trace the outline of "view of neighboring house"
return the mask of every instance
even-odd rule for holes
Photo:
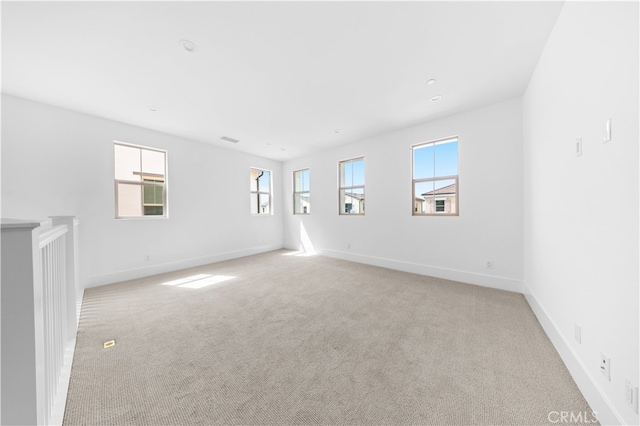
[[[435,190],[426,192],[421,194],[425,199],[420,207],[422,209],[422,213],[427,214],[436,214],[440,213],[445,214],[455,214],[457,209],[456,195],[457,193],[457,185],[454,183]],[[419,207],[418,202],[419,198],[416,198],[416,209]]]
[[[414,212],[417,213],[424,213],[424,205],[425,201],[424,199],[419,197],[415,197],[414,204]]]
[[[363,214],[365,210],[365,195],[363,194],[349,192],[345,192],[344,199],[344,213],[353,214]]]
[[[299,213],[306,214],[310,213],[310,196],[306,195],[302,195],[300,198],[301,208]]]

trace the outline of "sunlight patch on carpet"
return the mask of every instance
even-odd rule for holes
[[[198,274],[192,276],[170,281],[165,282],[161,283],[161,285],[178,287],[194,289],[199,289],[222,283],[223,282],[236,278],[235,276],[218,275],[202,274]]]

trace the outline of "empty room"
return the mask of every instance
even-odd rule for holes
[[[214,2],[2,1],[1,195],[2,237],[0,422],[4,424],[125,425],[521,425],[567,424],[638,425],[640,236],[639,195],[639,1]]]

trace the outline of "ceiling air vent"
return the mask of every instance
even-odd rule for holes
[[[224,136],[220,139],[233,143],[238,143],[239,141],[239,140],[225,136]]]

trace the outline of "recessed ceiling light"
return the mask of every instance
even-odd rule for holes
[[[427,85],[431,85],[435,84],[436,80],[434,79],[429,79],[426,83]]]
[[[180,40],[180,42],[183,48],[187,51],[191,53],[195,52],[197,50],[197,46],[192,42],[188,40],[184,39],[182,40]]]
[[[433,96],[431,99],[432,102],[436,102],[442,99],[442,96],[440,95],[435,95],[437,96]]]
[[[153,106],[148,106],[148,109],[153,112],[156,112],[157,110],[157,108]]]

